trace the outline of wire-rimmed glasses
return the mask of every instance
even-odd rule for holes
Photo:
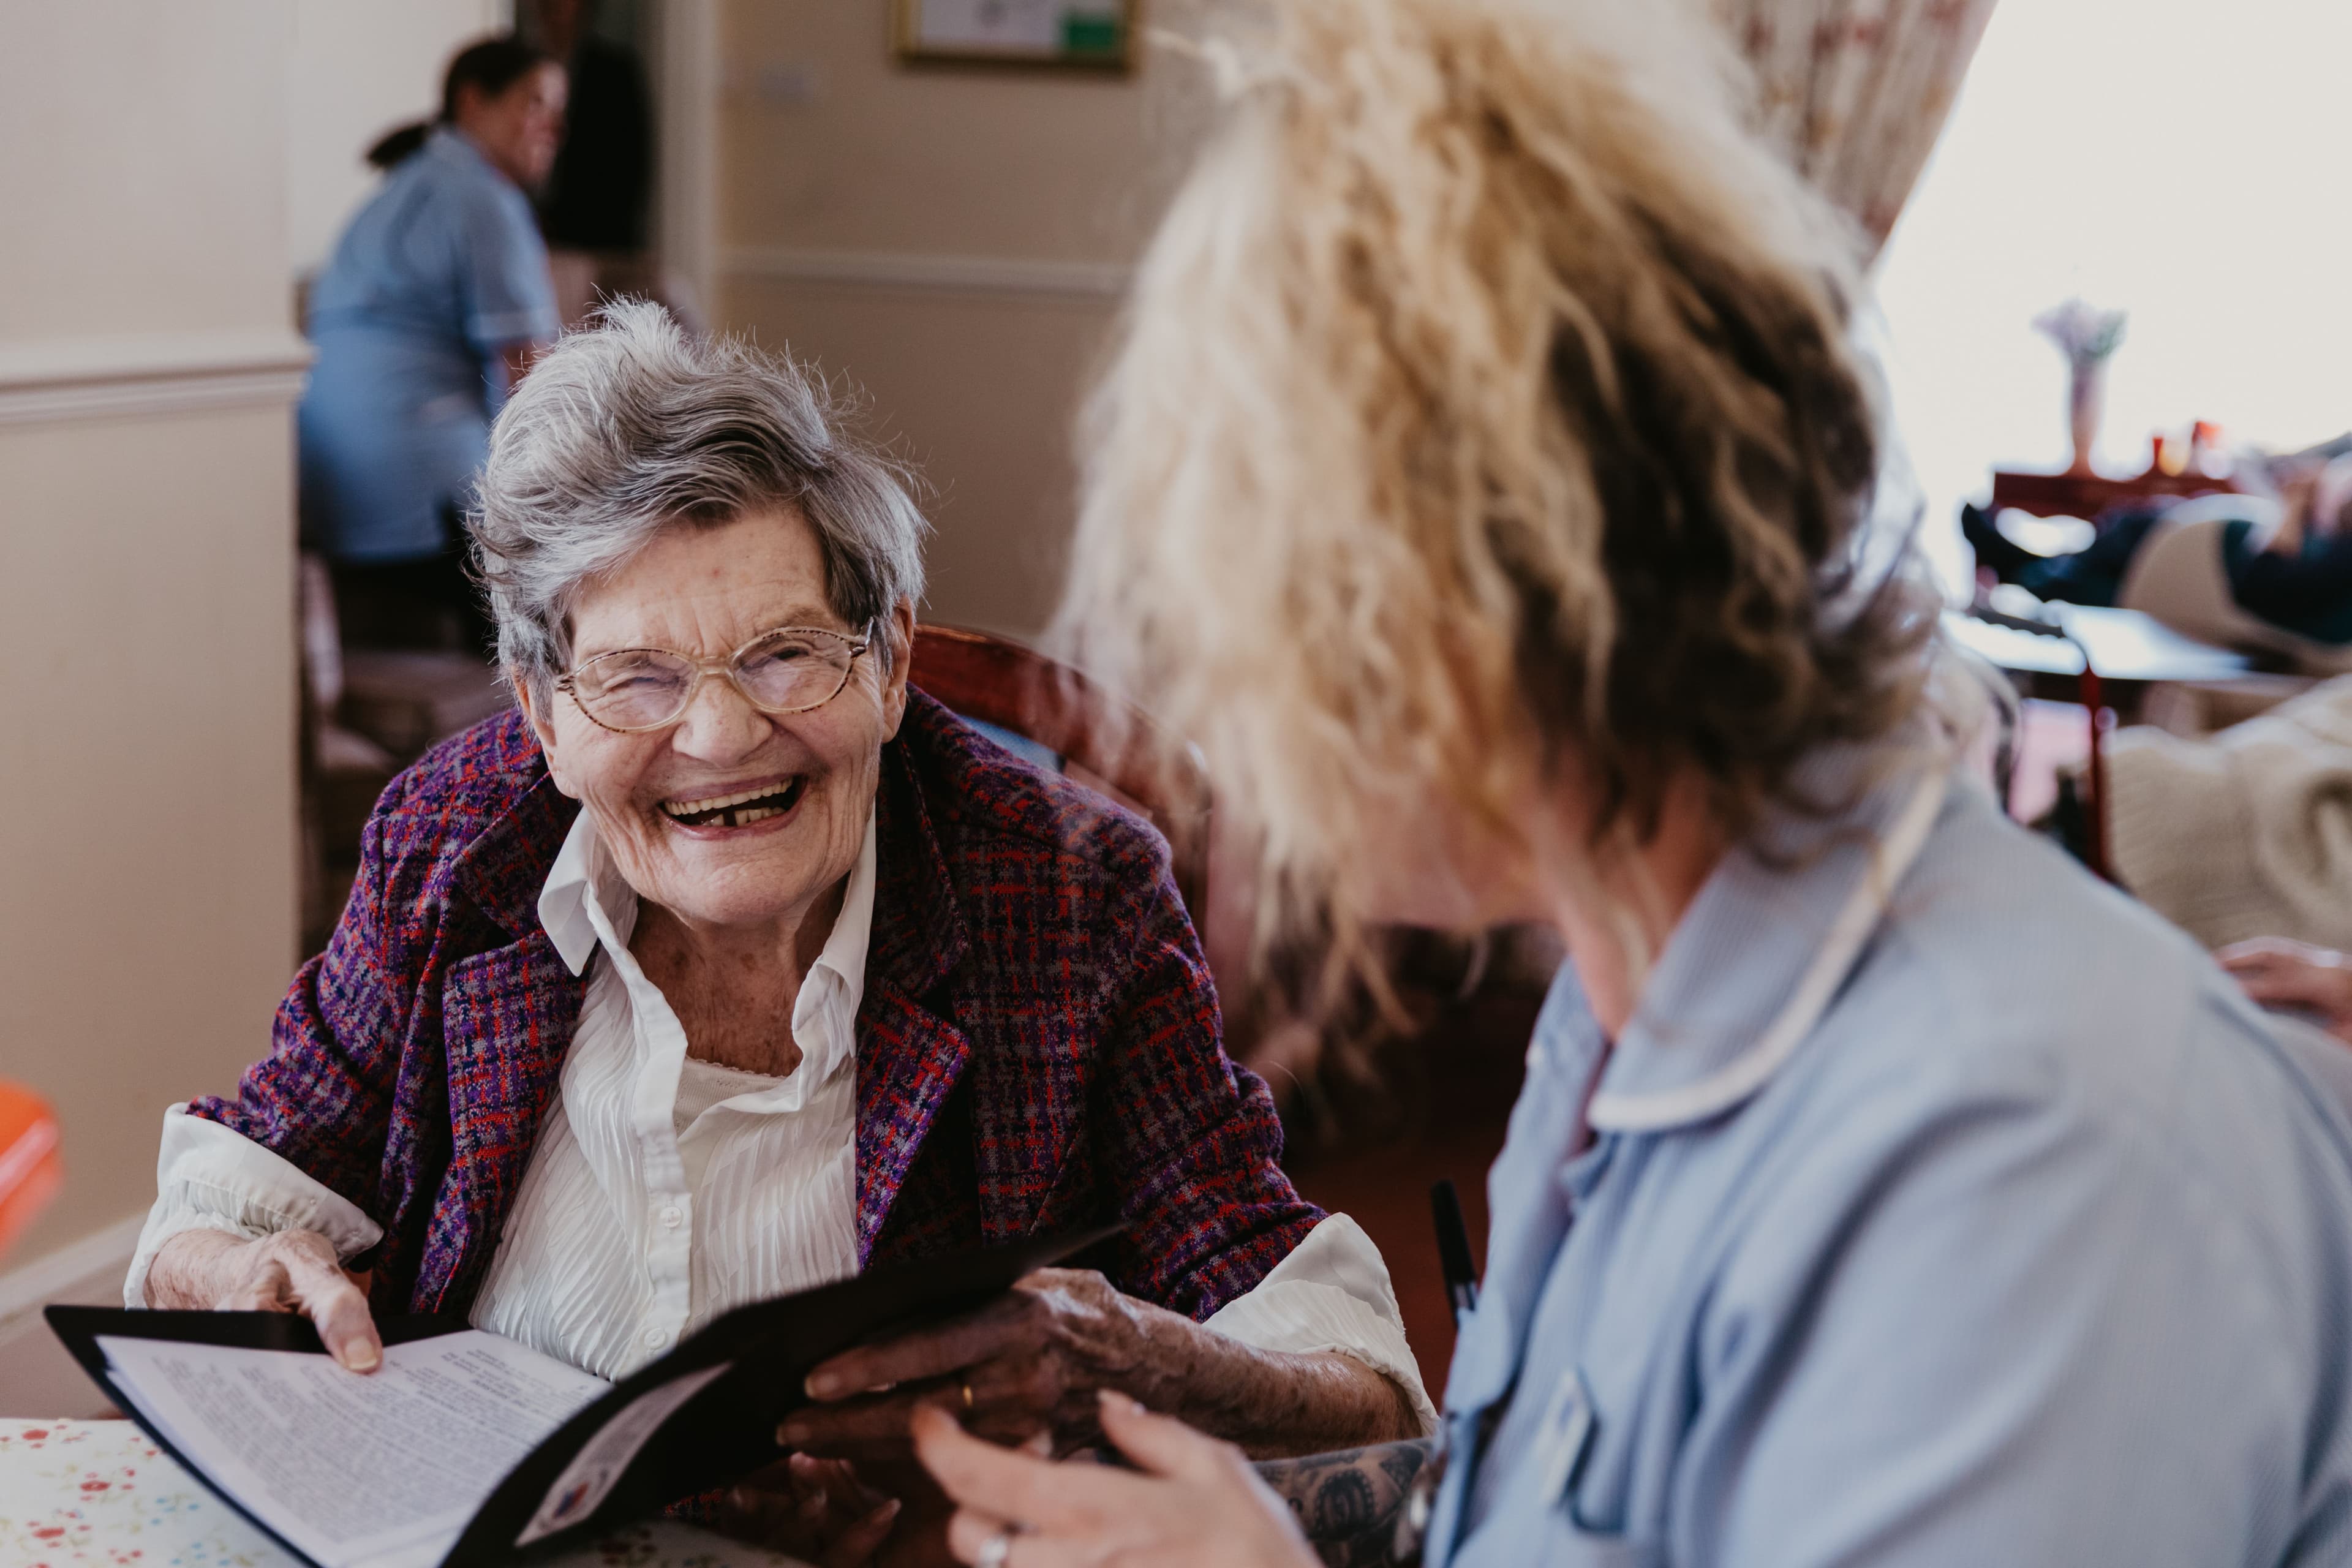
[[[755,710],[772,715],[805,712],[826,704],[845,689],[857,658],[871,648],[871,627],[863,638],[820,627],[784,627],[761,634],[725,658],[699,659],[673,650],[646,647],[614,650],[585,661],[556,681],[556,689],[569,694],[591,721],[614,732],[635,733],[665,728],[683,717],[706,677],[726,678]]]

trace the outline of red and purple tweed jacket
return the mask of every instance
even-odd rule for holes
[[[1264,1084],[1224,1057],[1213,989],[1157,833],[1092,793],[1025,765],[915,691],[898,737],[885,746],[877,803],[877,885],[864,1000],[856,1022],[856,1233],[862,1264],[1120,1218],[1128,1227],[1104,1267],[1119,1289],[1199,1319],[1250,1289],[1320,1219],[1278,1169],[1281,1133]],[[386,1235],[371,1263],[378,1310],[465,1311],[481,1287],[558,1079],[585,994],[537,921],[536,899],[579,806],[555,790],[527,726],[510,712],[443,743],[390,785],[369,823],[352,898],[324,953],[302,967],[276,1017],[271,1054],[245,1073],[236,1100],[201,1099],[192,1109],[273,1150],[373,1216]]]

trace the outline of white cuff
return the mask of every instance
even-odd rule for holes
[[[1224,1305],[1203,1326],[1258,1349],[1290,1353],[1341,1352],[1392,1379],[1410,1397],[1425,1435],[1436,1431],[1438,1418],[1409,1346],[1385,1263],[1366,1233],[1346,1215],[1329,1215],[1252,1290]]]
[[[342,1259],[353,1257],[380,1242],[383,1230],[353,1205],[273,1152],[214,1121],[190,1114],[185,1105],[174,1104],[165,1113],[157,1168],[158,1197],[142,1229],[123,1289],[126,1307],[146,1308],[145,1285],[155,1253],[173,1237],[190,1230],[209,1229],[254,1239],[285,1230],[310,1229],[325,1234]]]

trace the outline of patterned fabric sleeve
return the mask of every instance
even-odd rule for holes
[[[1322,1213],[1300,1198],[1279,1166],[1283,1137],[1269,1092],[1257,1076],[1235,1066],[1224,1055],[1213,982],[1177,893],[1162,847],[1156,878],[1126,877],[1109,911],[1108,931],[1127,931],[1129,963],[1110,980],[1100,1046],[1103,1161],[1129,1229],[1122,1244],[1122,1289],[1201,1321],[1252,1289],[1317,1226]],[[1102,951],[1116,952],[1121,943],[1106,937]]]
[[[410,999],[389,978],[402,968],[387,945],[395,939],[385,914],[394,904],[384,837],[397,820],[396,783],[364,830],[361,868],[349,902],[325,950],[302,966],[275,1016],[270,1052],[245,1071],[236,1098],[203,1097],[191,1103],[190,1113],[219,1123],[273,1152],[364,1212],[371,1209],[383,1163]]]

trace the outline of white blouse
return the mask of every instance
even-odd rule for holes
[[[728,1309],[856,1273],[855,1035],[873,916],[877,856],[872,819],[833,930],[796,998],[792,1025],[803,1060],[782,1079],[739,1071],[694,1058],[676,1014],[628,952],[638,905],[584,811],[575,821],[538,900],[541,925],[574,974],[593,969],[572,1047],[471,1322],[611,1379],[628,1374]],[[382,1230],[355,1206],[272,1152],[175,1105],[165,1113],[158,1192],[125,1285],[126,1303],[142,1308],[149,1263],[170,1237],[196,1227],[255,1237],[294,1226],[322,1231],[346,1258],[376,1245]],[[1329,1215],[1255,1289],[1209,1318],[1207,1327],[1263,1349],[1298,1352],[1339,1351],[1386,1373],[1409,1393],[1428,1431],[1435,1424],[1380,1253],[1352,1219]]]

